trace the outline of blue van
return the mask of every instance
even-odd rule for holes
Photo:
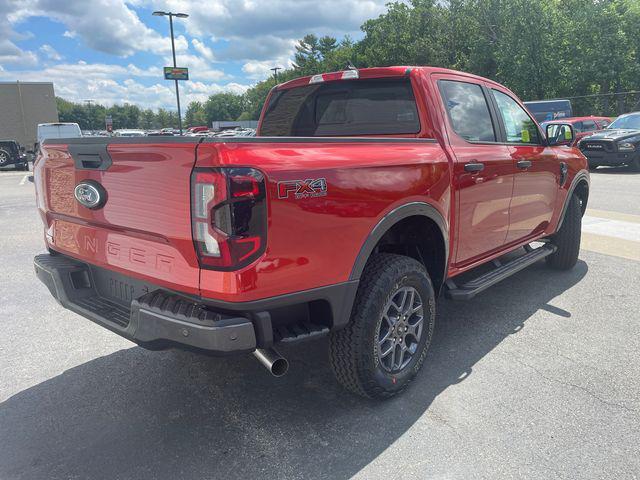
[[[539,123],[573,116],[571,102],[568,100],[561,99],[559,100],[550,100],[532,101],[524,102],[524,104],[527,108],[534,116]]]

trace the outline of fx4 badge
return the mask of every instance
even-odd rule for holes
[[[296,199],[300,199],[314,197],[321,197],[327,195],[327,184],[325,178],[319,178],[317,179],[295,180],[284,181],[278,182],[278,198],[282,199],[286,199],[292,196]]]

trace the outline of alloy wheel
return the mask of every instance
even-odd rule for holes
[[[424,306],[420,295],[414,287],[406,286],[397,290],[391,297],[383,309],[382,319],[377,334],[377,351],[378,359],[383,369],[390,373],[396,373],[404,369],[410,362],[416,352],[423,332],[424,318]]]

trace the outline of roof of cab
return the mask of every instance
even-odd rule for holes
[[[387,67],[377,67],[356,69],[358,72],[358,78],[363,79],[393,77],[397,77],[410,75],[412,72],[419,71],[423,74],[431,74],[435,73],[450,74],[467,77],[497,85],[498,83],[489,79],[472,74],[464,72],[452,70],[440,67],[426,66],[391,66]],[[279,90],[293,88],[308,85],[313,77],[317,77],[317,75],[310,75],[296,78],[278,85],[275,88]],[[341,74],[350,70],[345,70],[341,71],[322,73],[323,81],[338,81],[342,80]]]

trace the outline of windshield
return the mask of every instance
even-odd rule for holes
[[[640,130],[640,114],[633,114],[619,117],[610,124],[606,129],[625,129]]]

